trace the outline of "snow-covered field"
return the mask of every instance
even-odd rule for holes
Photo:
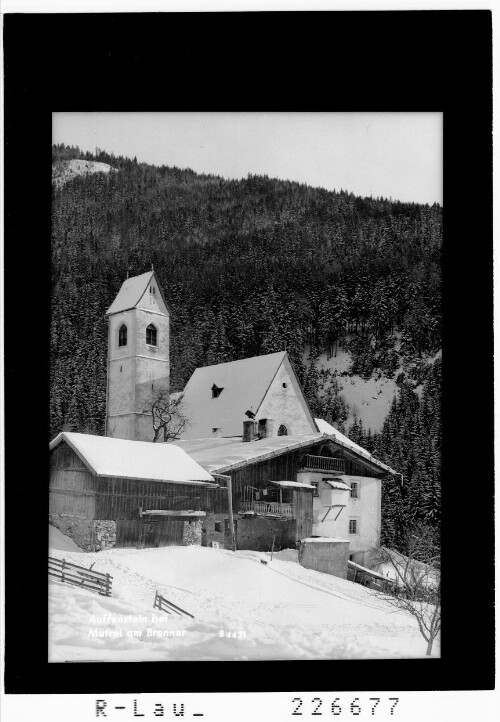
[[[426,646],[412,617],[402,612],[396,612],[373,591],[339,578],[304,568],[297,563],[296,550],[286,550],[274,555],[250,551],[234,552],[203,547],[189,546],[151,549],[115,549],[90,553],[51,548],[49,554],[89,568],[94,562],[94,570],[110,573],[113,577],[113,596],[108,598],[51,579],[49,587],[49,661],[233,660],[424,657]],[[156,589],[172,602],[192,614],[196,619],[170,615],[152,608]],[[434,655],[439,656],[439,644],[435,642]]]

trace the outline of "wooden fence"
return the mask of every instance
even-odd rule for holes
[[[165,612],[169,614],[175,613],[181,616],[187,616],[194,619],[194,616],[177,606],[172,603],[165,598],[156,591],[154,603],[153,607]]]
[[[49,567],[48,571],[49,575],[54,577],[63,582],[81,587],[97,593],[103,596],[111,596],[112,586],[112,576],[106,572],[106,574],[94,571],[68,562],[63,558],[62,560],[49,556]]]

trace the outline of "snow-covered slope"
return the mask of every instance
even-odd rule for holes
[[[352,424],[355,417],[362,421],[365,430],[369,429],[373,432],[380,432],[394,397],[398,395],[399,390],[395,380],[382,376],[378,378],[374,375],[367,380],[358,375],[341,376],[342,373],[347,373],[351,365],[351,353],[340,348],[336,356],[329,358],[324,354],[320,355],[317,362],[318,369],[328,369],[337,372],[336,380],[339,385],[341,393],[349,406],[349,415],[346,426],[348,429]]]
[[[49,524],[49,548],[62,551],[71,551],[80,552],[82,551],[74,541],[69,537],[63,534],[60,530]]]
[[[71,159],[52,166],[52,178],[57,186],[61,186],[78,175],[88,175],[88,174],[117,172],[117,169],[105,163],[78,159]]]
[[[385,600],[372,591],[342,579],[304,568],[294,562],[296,552],[280,553],[271,560],[267,554],[249,551],[231,551],[192,546],[151,549],[114,549],[91,554],[51,550],[52,555],[105,572],[113,575],[113,597],[105,598],[55,581],[50,584],[49,614],[49,641],[50,661],[81,660],[127,661],[132,660],[231,660],[420,657],[425,655],[425,644],[412,617],[392,609]],[[155,621],[153,602],[156,590],[196,618],[162,616],[165,621]],[[118,615],[133,615],[137,620],[116,619]],[[268,565],[261,564],[260,559],[267,559]],[[107,636],[95,636],[99,631]]]

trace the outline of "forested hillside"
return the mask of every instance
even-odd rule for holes
[[[351,372],[369,378],[373,373],[395,378],[401,390],[381,434],[362,439],[362,443],[403,473],[413,492],[405,492],[404,514],[436,515],[437,501],[429,512],[417,508],[421,485],[430,485],[427,466],[432,465],[432,489],[439,474],[439,419],[435,412],[430,423],[429,408],[440,407],[440,388],[435,367],[428,361],[441,348],[440,279],[442,209],[378,198],[361,198],[342,190],[332,192],[292,182],[257,176],[231,181],[178,168],[157,167],[98,151],[94,155],[64,146],[53,146],[55,174],[66,159],[78,158],[106,163],[119,171],[115,173],[77,176],[60,185],[53,183],[51,372],[51,436],[64,429],[104,433],[107,334],[104,314],[127,275],[143,274],[153,264],[171,311],[171,389],[182,389],[195,367],[287,349],[314,412],[341,426],[348,416],[333,373],[319,373],[315,362],[319,355],[347,348],[352,356]],[[401,521],[386,515],[386,530]],[[350,435],[366,435],[355,423]]]

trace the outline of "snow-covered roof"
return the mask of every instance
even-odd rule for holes
[[[189,419],[189,426],[184,435],[195,436],[199,438],[210,435],[213,428],[222,428],[223,437],[230,437],[242,434],[245,411],[250,410],[256,413],[271,383],[286,355],[285,351],[281,352],[198,368],[193,373],[184,389],[183,404]],[[222,390],[218,397],[213,398],[212,389],[214,385]]]
[[[127,310],[133,308],[137,305],[149,283],[153,275],[152,271],[126,279],[123,283],[116,297],[106,313],[107,315]]]
[[[351,486],[346,483],[339,478],[337,479],[329,479],[325,478],[322,480],[326,482],[333,488],[350,491],[351,490]]]
[[[283,487],[303,488],[313,490],[315,489],[314,485],[293,481],[271,481],[270,479],[270,483]]]
[[[355,444],[356,450],[337,437],[351,441],[338,432],[334,434],[319,433],[296,436],[285,436],[271,437],[251,442],[242,442],[241,437],[227,438],[219,438],[213,437],[201,439],[186,439],[168,443],[179,446],[202,466],[212,473],[219,473],[223,474],[249,464],[265,460],[295,450],[308,447],[316,443],[329,440],[351,449],[356,453],[382,469],[392,471],[387,467]]]
[[[309,446],[320,441],[325,437],[321,433],[294,437],[286,436],[271,437],[251,442],[242,442],[241,437],[229,438],[219,438],[191,439],[168,442],[178,446],[184,450],[203,467],[212,473],[222,473],[242,467],[249,463],[260,461],[277,456],[291,450]]]
[[[256,419],[260,417],[260,409],[265,413],[266,398],[273,381],[283,364],[295,393],[303,409],[303,413],[309,423],[311,433],[318,431],[294,372],[286,351],[270,354],[197,368],[186,385],[183,395],[183,404],[185,412],[189,419],[189,424],[183,432],[181,438],[186,439],[206,438],[212,434],[214,429],[221,429],[221,437],[228,438],[242,435],[244,420],[247,420],[246,412],[251,410]],[[286,423],[286,419],[276,419],[276,423]],[[212,393],[214,385],[220,391],[216,394]]]
[[[162,311],[168,312],[168,307],[166,303],[154,271],[150,271],[146,273],[126,279],[123,283],[116,297],[111,305],[106,312],[106,315],[117,313],[129,310],[137,307],[147,290],[149,285],[154,281],[154,285],[158,292],[158,302]],[[144,306],[149,310],[148,306]]]
[[[214,481],[212,475],[180,448],[172,444],[162,444],[150,442],[126,440],[71,432],[62,432],[48,445],[51,450],[63,442],[67,443],[95,476],[102,477],[113,477],[190,484],[206,484]]]
[[[372,456],[368,451],[351,440],[340,432],[334,427],[327,422],[321,419],[315,419],[316,424],[320,432],[334,438],[336,442],[345,447],[350,449],[391,474],[397,474],[397,472],[387,465]]]

